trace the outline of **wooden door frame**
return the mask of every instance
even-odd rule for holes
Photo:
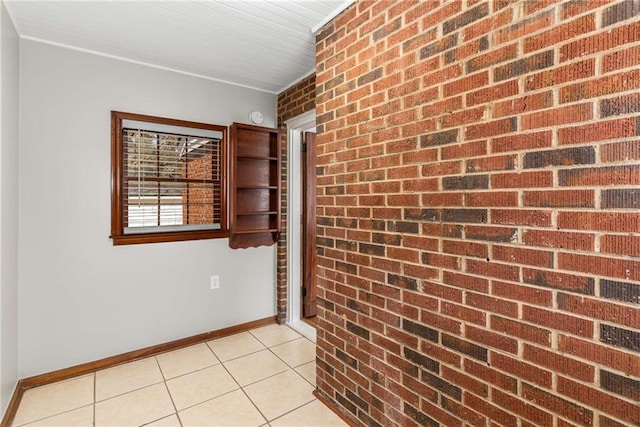
[[[301,290],[300,286],[301,268],[301,244],[300,219],[302,214],[301,195],[301,136],[303,132],[315,129],[315,109],[286,121],[287,131],[287,235],[287,324],[305,324],[301,321]]]

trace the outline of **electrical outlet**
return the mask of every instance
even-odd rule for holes
[[[211,290],[218,289],[219,287],[219,277],[218,275],[214,275],[210,277],[210,288]]]

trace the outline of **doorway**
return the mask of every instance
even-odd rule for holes
[[[287,189],[288,193],[287,232],[287,323],[292,327],[315,342],[315,328],[301,320],[303,316],[303,258],[305,252],[304,247],[310,240],[304,241],[303,213],[303,165],[302,146],[305,132],[315,132],[315,111],[311,110],[286,122],[287,128]],[[315,223],[315,208],[311,212]]]

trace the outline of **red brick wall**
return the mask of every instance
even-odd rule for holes
[[[182,190],[183,208],[183,224],[207,224],[218,223],[221,221],[220,200],[220,185],[217,181],[213,186],[209,185],[193,184]],[[206,179],[210,180],[216,178],[218,173],[217,168],[214,172],[214,162],[217,166],[217,161],[218,153],[216,152],[184,163],[182,174],[185,178],[194,179]]]
[[[286,250],[287,228],[287,202],[288,198],[287,185],[287,132],[286,121],[298,116],[315,108],[315,73],[303,79],[278,95],[277,113],[278,117],[278,125],[281,132],[282,165],[281,184],[281,231],[277,246],[277,313],[278,323],[286,322],[287,298],[287,254]]]
[[[336,18],[317,37],[317,67],[319,255],[318,391],[353,420],[365,425],[501,425],[505,426],[640,425],[640,156],[640,2],[587,1],[409,1],[359,1]]]

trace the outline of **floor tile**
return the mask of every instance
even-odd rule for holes
[[[137,361],[124,364],[96,372],[96,401],[100,401],[139,389],[162,382],[163,378],[155,358],[148,358]]]
[[[266,346],[270,347],[300,338],[302,336],[286,325],[277,325],[270,325],[249,331],[250,333]]]
[[[14,426],[18,426],[85,406],[89,405],[93,403],[94,384],[94,374],[89,375],[32,389],[26,391],[23,396],[14,420]]]
[[[176,414],[172,414],[172,415],[150,423],[145,425],[144,427],[181,427],[180,421],[179,420]]]
[[[169,379],[201,369],[218,364],[218,360],[211,350],[206,344],[202,343],[197,345],[181,349],[158,355],[157,359],[165,378]]]
[[[271,427],[332,427],[349,426],[344,421],[317,399],[269,423]]]
[[[29,424],[25,425],[25,427],[93,427],[94,409],[93,405],[89,405],[84,407],[67,412]]]
[[[224,365],[240,385],[244,386],[284,371],[288,369],[287,365],[276,356],[268,350],[265,350],[225,362]]]
[[[110,426],[117,427],[134,426],[139,426],[162,418],[174,413],[175,410],[164,383],[154,385],[122,395],[100,402],[96,403],[95,414],[95,427]]]
[[[221,364],[166,381],[177,410],[181,410],[208,400],[239,388],[238,384],[234,380],[224,368]]]
[[[247,397],[242,390],[237,390],[224,395],[200,404],[180,412],[179,414],[183,427],[220,426],[230,426],[257,427],[265,424],[266,420]]]
[[[211,341],[207,343],[219,359],[224,362],[235,358],[243,356],[265,349],[265,346],[252,335],[247,332],[238,334]]]
[[[305,380],[292,370],[289,370],[248,386],[244,389],[248,396],[268,420],[272,420],[313,400],[313,387]]]
[[[315,387],[316,385],[316,365],[315,361],[308,363],[295,368],[296,371]]]
[[[314,361],[316,356],[316,346],[312,342],[305,338],[300,338],[286,343],[271,347],[270,350],[291,367],[296,367]]]

